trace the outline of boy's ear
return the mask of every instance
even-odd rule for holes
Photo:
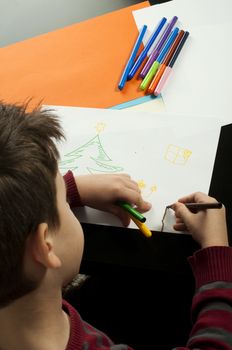
[[[54,250],[53,239],[51,235],[49,235],[47,223],[42,223],[40,224],[39,224],[36,231],[33,235],[32,242],[32,253],[35,260],[42,265],[47,268],[57,268],[61,266],[61,262],[58,256],[56,255]]]

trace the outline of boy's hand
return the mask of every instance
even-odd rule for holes
[[[176,218],[176,224],[174,225],[174,229],[180,231],[189,231],[192,235],[195,240],[204,248],[211,246],[228,246],[228,240],[224,206],[220,209],[211,209],[201,210],[195,213],[191,212],[183,203],[193,202],[198,203],[206,203],[217,202],[215,198],[210,197],[202,193],[198,192],[182,198],[177,201],[172,207],[175,212]]]
[[[115,203],[120,200],[136,206],[136,209],[142,213],[147,211],[151,208],[151,204],[143,200],[137,183],[131,179],[130,175],[124,174],[93,174],[87,175],[76,176],[75,179],[78,190],[83,204],[87,206],[114,214],[119,218],[124,226],[128,226],[130,222],[130,218],[126,212],[117,205]]]

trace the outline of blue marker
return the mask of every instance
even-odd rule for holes
[[[172,32],[167,40],[167,41],[156,60],[152,65],[150,69],[145,77],[142,82],[140,86],[141,91],[142,90],[145,90],[148,86],[152,79],[155,75],[158,70],[160,64],[166,55],[170,48],[173,42],[177,36],[178,34],[179,28],[176,27]]]
[[[153,34],[150,37],[142,52],[141,53],[138,57],[136,61],[130,71],[127,78],[128,80],[132,79],[139,68],[146,57],[148,52],[155,40],[159,34],[164,25],[167,20],[167,18],[163,17]]]
[[[135,58],[141,44],[144,36],[148,26],[144,25],[139,35],[133,48],[129,59],[126,65],[122,75],[119,83],[118,86],[119,89],[122,90],[125,84],[130,70],[134,63]]]

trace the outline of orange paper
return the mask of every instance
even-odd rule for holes
[[[142,96],[145,94],[138,90],[139,82],[136,77],[128,82],[122,92],[118,90],[117,86],[124,68],[137,37],[138,31],[131,11],[149,6],[149,1],[145,2],[116,11],[79,23],[5,47],[0,49],[0,99],[6,102],[23,102],[29,98],[33,98],[34,103],[42,102],[43,104],[58,105],[65,105],[85,107],[107,108]]]

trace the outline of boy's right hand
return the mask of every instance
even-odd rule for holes
[[[180,231],[189,231],[192,235],[195,240],[200,244],[202,248],[213,246],[228,246],[228,239],[224,206],[220,209],[211,209],[201,210],[196,213],[191,212],[184,204],[185,203],[195,202],[196,203],[203,203],[218,202],[213,198],[205,194],[200,192],[195,193],[187,196],[180,199],[176,203],[172,205],[172,209],[175,211],[176,219],[176,224],[174,225],[174,229]]]

